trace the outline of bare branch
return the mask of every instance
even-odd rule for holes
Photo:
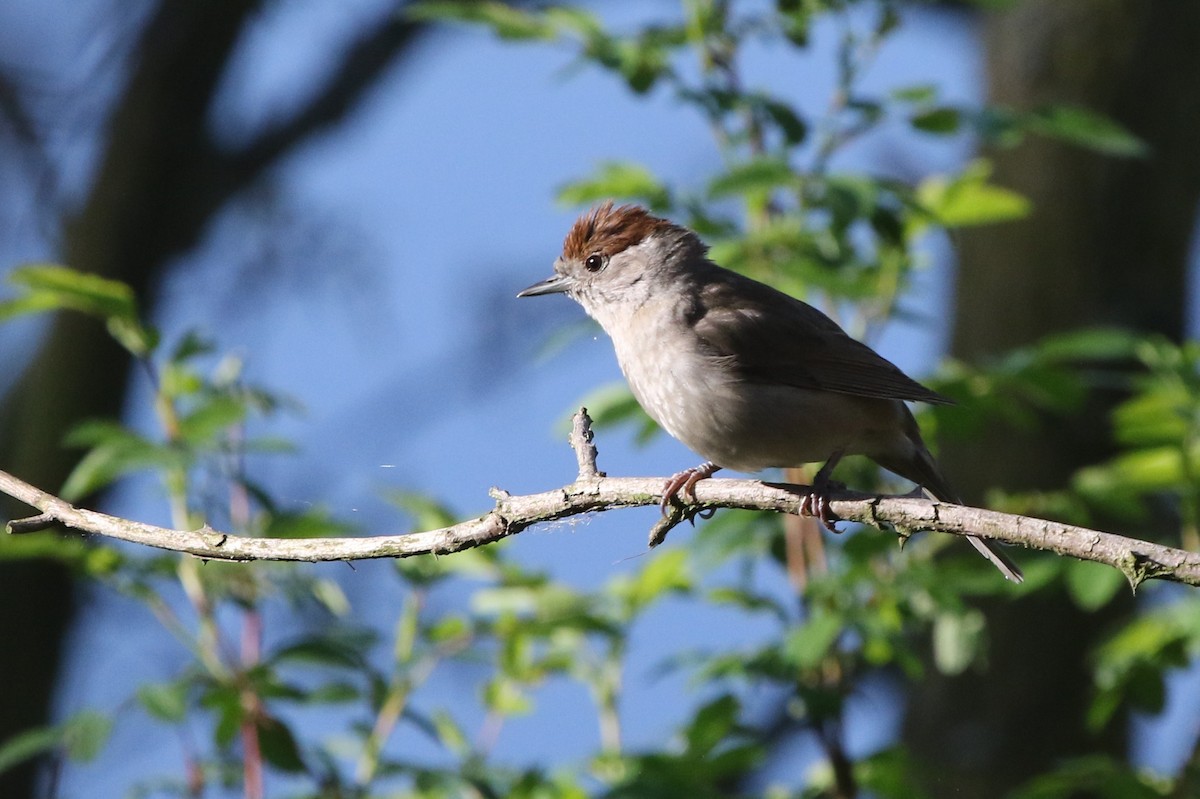
[[[56,524],[87,534],[93,534],[215,560],[243,561],[268,560],[309,562],[447,554],[491,543],[518,533],[538,523],[617,508],[659,505],[664,478],[612,478],[596,471],[590,436],[590,421],[577,419],[571,438],[580,462],[581,479],[559,489],[517,497],[493,488],[494,509],[483,516],[448,527],[421,532],[356,538],[272,539],[237,536],[206,527],[193,531],[162,528],[77,507],[1,471],[0,491],[41,511],[37,516],[10,522],[6,527],[14,533]],[[1200,586],[1200,554],[1108,533],[1046,520],[910,497],[877,496],[842,490],[832,495],[831,508],[842,520],[893,530],[905,537],[921,530],[982,537],[1109,565],[1122,571],[1134,588],[1149,578]],[[658,537],[699,509],[737,508],[797,514],[810,487],[748,480],[707,479],[695,484],[696,506],[678,510],[654,527]]]

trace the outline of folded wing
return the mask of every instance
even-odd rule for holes
[[[729,362],[741,378],[751,382],[783,384],[857,396],[947,404],[953,401],[918,383],[866,345],[850,337],[835,322],[815,308],[765,285],[716,266],[697,277],[703,282],[694,305],[685,310],[687,319],[711,355]]]

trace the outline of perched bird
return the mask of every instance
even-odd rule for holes
[[[579,303],[612,339],[619,364],[640,406],[665,430],[708,461],[673,476],[664,487],[663,512],[680,491],[694,500],[694,484],[724,467],[746,472],[824,461],[802,510],[832,525],[828,504],[829,476],[843,455],[863,454],[886,469],[917,483],[939,500],[960,502],[923,442],[906,400],[945,404],[951,400],[919,384],[814,307],[761,283],[718,266],[707,258],[707,249],[695,233],[632,205],[614,206],[610,201],[579,217],[567,235],[552,277],[520,291],[518,298],[563,292]],[[967,539],[1011,581],[1021,582],[1021,571],[992,542],[969,535]]]

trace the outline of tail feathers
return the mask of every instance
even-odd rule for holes
[[[914,441],[916,453],[902,460],[874,458],[884,468],[917,483],[933,498],[949,503],[962,504],[961,500],[941,472],[933,458],[920,440],[918,432]],[[994,542],[969,534],[966,539],[1009,580],[1015,583],[1023,583],[1023,575],[1018,566],[1002,552],[999,545]],[[915,431],[915,420],[912,425]]]
[[[1000,570],[1006,579],[1018,584],[1023,582],[1023,575],[1018,566],[1000,550],[998,545],[988,540],[972,535],[967,535],[967,539],[976,549],[982,555]]]

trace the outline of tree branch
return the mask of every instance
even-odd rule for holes
[[[515,496],[494,487],[490,493],[496,504],[490,513],[452,526],[422,532],[355,538],[272,539],[237,536],[206,527],[193,531],[168,529],[81,508],[0,471],[0,491],[39,510],[39,515],[7,523],[9,534],[31,532],[56,524],[87,534],[93,534],[215,560],[242,561],[265,560],[313,562],[448,554],[498,541],[539,523],[618,508],[660,504],[664,478],[614,478],[597,471],[587,410],[580,409],[571,436],[581,471],[576,481],[561,488],[537,494]],[[843,490],[832,495],[831,509],[843,520],[895,531],[904,538],[920,530],[972,535],[1110,565],[1122,571],[1134,589],[1147,579],[1161,579],[1200,587],[1200,554],[1063,523],[910,497],[869,495]],[[810,487],[748,480],[707,479],[695,484],[696,504],[685,509],[678,506],[650,532],[652,547],[676,525],[703,509],[736,508],[797,514]]]

